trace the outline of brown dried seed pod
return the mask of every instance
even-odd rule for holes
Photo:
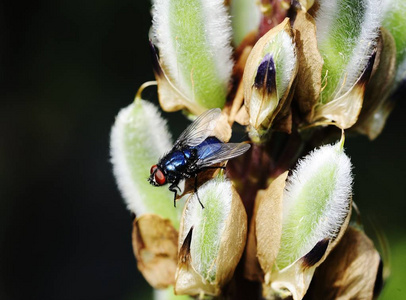
[[[366,88],[364,103],[358,120],[354,127],[355,130],[368,136],[372,141],[380,134],[391,111],[394,105],[394,102],[390,100],[389,96],[392,89],[396,73],[396,47],[394,39],[390,33],[385,29],[381,28],[380,40],[378,44],[377,57],[374,67],[376,69],[371,78]]]
[[[137,267],[151,286],[158,289],[166,288],[170,285],[174,285],[177,261],[178,233],[169,220],[153,214],[145,214],[134,220],[132,236],[133,248],[134,253],[137,260]]]
[[[321,86],[321,80],[323,61],[318,49],[316,34],[316,27],[314,19],[308,14],[302,11],[298,11],[294,23],[293,27],[295,31],[295,40],[297,48],[299,67],[297,77],[297,82],[294,99],[297,103],[302,115],[301,117],[306,121],[311,120],[316,105],[319,101]]]
[[[263,271],[266,274],[271,272],[280,247],[282,228],[282,216],[283,194],[286,183],[286,179],[288,175],[287,171],[276,178],[264,192],[259,194],[260,202],[255,220],[256,224],[257,256]]]

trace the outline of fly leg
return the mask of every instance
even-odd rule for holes
[[[199,197],[197,189],[198,183],[198,173],[196,173],[195,176],[194,191],[198,199],[199,203],[202,207],[203,210],[204,208],[204,206],[201,201]],[[202,168],[205,169],[221,169],[225,170],[227,168],[224,166],[209,166],[207,167]]]
[[[195,177],[194,191],[202,208],[203,210],[204,208],[204,207],[199,197],[197,189],[198,179],[197,180],[198,176],[196,172]]]
[[[174,182],[171,186],[170,184],[169,190],[174,193],[174,206],[176,209],[176,202],[177,192],[177,188],[180,192],[180,188],[176,185],[178,185],[178,182]]]

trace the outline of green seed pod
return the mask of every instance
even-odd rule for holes
[[[384,0],[383,3],[383,7],[384,15],[383,24],[384,28],[388,30],[394,38],[396,46],[396,70],[395,83],[393,87],[393,91],[397,89],[400,84],[406,79],[406,34],[405,36],[406,28],[406,23],[404,19],[406,12],[406,1],[390,0]]]
[[[256,227],[258,254],[259,261],[265,274],[264,295],[267,298],[292,296],[294,300],[302,299],[309,285],[316,267],[320,265],[339,240],[347,227],[351,209],[351,200],[352,178],[350,161],[343,151],[343,146],[341,142],[334,145],[326,145],[314,151],[299,162],[297,167],[284,185],[284,178],[287,174],[282,174],[270,187],[273,196],[260,202],[256,219]],[[269,224],[274,224],[272,229]]]
[[[183,205],[178,205],[177,210],[172,207],[173,195],[167,188],[157,188],[149,184],[148,179],[150,169],[171,146],[171,138],[166,127],[166,123],[161,117],[155,105],[137,98],[134,103],[121,110],[117,117],[111,133],[111,158],[114,173],[119,188],[129,210],[138,217],[134,220],[132,237],[134,254],[137,259],[137,265],[147,281],[155,288],[165,288],[174,283],[177,260],[177,249],[178,231],[180,223],[180,213]]]
[[[364,0],[355,2],[351,0],[340,0],[328,1],[319,1],[319,7],[316,18],[318,47],[324,62],[322,72],[322,88],[318,105],[316,109],[313,121],[326,122],[334,121],[339,128],[346,129],[355,124],[361,109],[366,85],[370,77],[375,56],[378,35],[382,20],[382,13],[379,0]]]
[[[247,225],[247,218],[244,207],[239,196],[230,181],[218,177],[209,181],[198,189],[198,195],[204,205],[204,209],[200,206],[196,193],[189,199],[184,210],[180,232],[179,245],[180,245],[179,260],[176,276],[175,293],[194,295],[200,294],[219,295],[223,286],[230,280],[241,257],[246,243]]]
[[[139,216],[148,213],[155,214],[170,220],[175,228],[179,228],[180,213],[181,209],[168,209],[173,201],[173,195],[168,189],[162,188],[157,188],[149,184],[147,180],[151,166],[156,164],[160,157],[162,156],[171,148],[172,142],[165,122],[154,105],[138,98],[134,103],[121,110],[117,117],[111,132],[111,160],[115,177],[119,188],[129,210]]]
[[[249,33],[258,31],[261,17],[259,2],[255,0],[233,0],[230,4],[230,11],[232,23],[233,33],[233,41],[235,46],[239,45]]]
[[[233,64],[231,57],[232,51],[230,44],[231,36],[231,25],[224,2],[220,0],[203,1],[199,0],[155,0],[153,11],[153,27],[154,39],[157,43],[160,57],[155,66],[161,105],[165,110],[172,111],[185,107],[197,115],[208,108],[223,107],[225,103],[230,81]],[[166,82],[162,84],[161,76],[166,78]]]

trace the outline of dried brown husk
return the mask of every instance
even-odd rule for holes
[[[256,237],[257,245],[257,254],[258,260],[262,269],[265,274],[271,273],[278,253],[279,252],[282,232],[282,227],[283,195],[287,177],[289,172],[285,172],[277,177],[264,192],[258,194],[257,199],[260,200],[257,213],[255,220]]]
[[[215,282],[212,283],[205,281],[201,275],[197,273],[192,264],[193,258],[190,251],[190,245],[193,238],[193,226],[186,236],[185,240],[179,244],[179,263],[176,272],[175,294],[197,295],[202,293],[215,296],[220,295],[225,284],[229,282],[233,275],[236,267],[242,256],[246,242],[247,232],[247,216],[240,197],[233,186],[232,188],[232,200],[230,213],[226,221],[224,231],[220,242],[220,246],[216,260],[217,270]],[[180,227],[180,232],[185,231],[183,217]],[[184,215],[187,205],[187,203],[184,210]],[[189,201],[196,200],[191,198]]]
[[[348,214],[337,236],[334,240],[325,239],[318,242],[311,251],[282,270],[273,270],[265,274],[265,282],[263,285],[263,296],[268,299],[291,297],[295,300],[301,300],[306,293],[312,280],[316,268],[322,264],[329,254],[336,246],[343,236],[348,226],[351,214],[351,205]]]
[[[257,255],[257,248],[256,225],[256,218],[258,213],[258,209],[261,201],[265,198],[267,194],[266,190],[259,190],[255,199],[254,207],[252,216],[251,221],[249,227],[246,250],[245,254],[244,267],[244,277],[252,281],[259,281],[263,282],[264,274],[259,263]]]
[[[309,299],[315,300],[320,299],[330,300],[337,299],[341,300],[348,299],[373,299],[376,295],[374,291],[379,292],[382,282],[382,265],[380,257],[371,240],[360,230],[353,227],[349,227],[338,245],[331,253],[326,260],[317,270],[308,293]]]
[[[244,72],[243,78],[244,86],[244,97],[245,105],[250,116],[252,118],[250,114],[250,105],[253,92],[253,81],[257,72],[258,64],[263,58],[263,49],[279,32],[284,31],[294,40],[294,34],[290,26],[289,18],[285,18],[285,20],[275,27],[270,30],[262,37],[257,41],[248,58]],[[281,109],[285,107],[285,103],[288,99],[289,94],[297,72],[298,64],[296,66],[292,73],[291,80],[286,89],[284,95],[278,95],[279,99],[276,99],[276,91],[269,96],[273,96],[277,102],[276,108],[259,124],[250,124],[257,131],[262,132],[267,130],[272,126],[272,122],[281,110]]]
[[[372,141],[380,134],[384,127],[386,120],[393,108],[394,104],[390,97],[391,90],[393,86],[396,73],[396,46],[393,36],[385,29],[381,27],[381,33],[377,51],[377,65],[376,70],[373,74],[366,88],[364,103],[358,120],[355,126],[355,130],[368,136]]]
[[[240,46],[236,50],[235,56],[236,58],[236,62],[233,69],[233,88],[229,96],[232,100],[227,102],[224,110],[228,115],[228,121],[231,126],[235,121],[242,125],[247,125],[249,124],[242,124],[243,120],[239,116],[241,109],[246,109],[243,105],[244,100],[243,83],[242,79],[246,62],[255,42],[257,39],[257,33],[250,33],[243,41]]]
[[[153,214],[144,214],[134,220],[132,236],[133,251],[137,260],[137,267],[151,286],[158,289],[166,288],[170,285],[174,285],[177,262],[178,233],[169,220]]]
[[[322,125],[330,125],[332,122],[341,129],[347,129],[353,126],[357,122],[363,103],[366,86],[370,78],[372,71],[376,55],[376,49],[369,60],[365,69],[355,84],[343,95],[325,104],[320,103],[316,107],[312,122]]]
[[[297,103],[303,119],[308,123],[312,118],[314,113],[314,109],[320,98],[321,84],[323,61],[318,49],[316,33],[316,27],[314,19],[307,13],[302,11],[298,11],[294,23],[293,27],[295,31],[295,39],[299,64],[299,67],[297,75],[297,84],[294,98]]]
[[[161,63],[157,52],[154,45],[150,43],[151,52],[152,52],[153,65],[153,69],[156,80],[157,81],[159,101],[161,107],[164,111],[171,112],[177,111],[182,109],[186,109],[195,115],[199,115],[206,110],[201,106],[194,102],[189,101],[187,97],[179,90],[175,87],[166,73]]]
[[[216,126],[211,134],[211,136],[215,136],[216,137],[221,141],[226,143],[230,140],[232,133],[232,129],[229,122],[229,117],[223,110],[222,114],[218,120],[216,124]]]

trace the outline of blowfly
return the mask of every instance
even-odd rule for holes
[[[151,167],[149,181],[153,186],[161,186],[170,183],[169,190],[174,193],[174,205],[176,208],[176,199],[179,182],[183,179],[191,178],[195,178],[194,191],[197,194],[197,180],[198,173],[211,168],[226,168],[223,166],[213,166],[238,156],[246,152],[251,146],[245,143],[225,143],[211,135],[221,114],[220,108],[214,108],[202,114],[191,124],[186,128],[176,141],[172,149],[165,155],[161,158],[157,164]],[[197,195],[200,204],[204,207]]]

